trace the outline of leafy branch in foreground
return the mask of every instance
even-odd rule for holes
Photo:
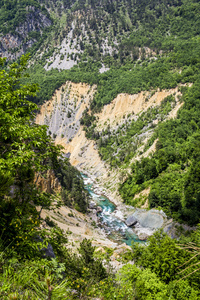
[[[18,253],[24,253],[26,255],[31,256],[38,248],[33,241],[36,234],[39,229],[39,222],[36,206],[43,202],[44,198],[42,193],[39,192],[34,183],[34,180],[36,172],[43,173],[50,167],[49,160],[55,160],[61,154],[60,147],[55,146],[46,132],[46,126],[39,126],[34,123],[35,112],[38,106],[27,100],[27,96],[34,96],[37,90],[36,84],[26,85],[20,84],[20,80],[25,69],[28,57],[22,56],[19,64],[15,63],[11,64],[5,71],[4,67],[5,59],[0,58],[0,64],[3,68],[0,72],[0,197],[0,225],[1,239],[5,248],[9,245],[16,249]]]
[[[190,258],[188,260],[178,267],[178,269],[185,267],[181,270],[176,274],[180,274],[184,275],[184,276],[179,279],[178,281],[179,281],[186,278],[199,271],[200,271],[200,262],[198,258],[200,258],[200,225],[195,233],[196,241],[194,242],[189,242],[185,244],[178,244],[179,247],[184,250],[190,254]],[[183,274],[185,274],[186,271],[186,275]]]

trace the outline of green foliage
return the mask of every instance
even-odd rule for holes
[[[135,258],[136,264],[143,268],[137,270],[136,266],[132,266],[128,265],[122,268],[122,276],[126,276],[128,283],[131,281],[134,285],[136,298],[141,299],[190,299],[198,299],[199,295],[198,282],[198,276],[192,278],[188,277],[188,281],[183,278],[183,273],[178,270],[184,268],[186,262],[192,264],[191,257],[188,253],[188,251],[178,248],[174,240],[173,240],[161,231],[157,231],[153,236],[149,238],[147,246],[133,244],[133,254]],[[186,273],[189,271],[186,268]],[[195,244],[192,243],[191,246]]]
[[[121,285],[122,294],[125,298],[125,295],[129,295],[128,299],[131,299],[131,297],[135,296],[135,284],[139,275],[141,272],[141,270],[134,265],[127,263],[127,264],[123,266],[117,274],[117,280],[120,281]]]
[[[38,93],[33,97],[29,97],[29,101],[30,100],[38,104],[42,104],[45,100],[48,100],[52,96],[56,89],[57,89],[67,80],[67,76],[65,75],[65,71],[61,72],[60,72],[56,69],[51,70],[49,71],[45,71],[45,70],[41,65],[37,65],[28,70],[29,78],[23,78],[23,83],[26,84],[30,82],[33,83],[37,83],[40,87],[40,89]]]
[[[185,251],[187,251],[188,255],[189,256],[187,260],[185,260],[183,264],[179,266],[177,270],[179,275],[181,279],[185,279],[189,282],[191,286],[195,288],[199,286],[199,278],[200,270],[199,266],[200,262],[200,225],[199,223],[196,229],[189,237],[183,236],[182,235],[178,243],[178,246]]]
[[[84,186],[83,180],[79,171],[75,168],[69,163],[69,159],[64,159],[66,160],[61,160],[58,162],[56,162],[56,166],[53,166],[56,177],[58,178],[62,186],[62,193],[61,191],[62,198],[65,204],[65,205],[73,207],[79,211],[85,213],[87,209],[88,205],[88,193]]]
[[[195,152],[196,159],[193,159],[192,163],[187,174],[187,177],[185,181],[184,191],[185,197],[184,209],[183,216],[184,220],[185,220],[191,223],[198,223],[200,215],[199,216],[200,204],[200,188],[199,184],[200,176],[200,163],[199,156],[197,159],[198,152]],[[193,222],[190,221],[193,220]]]
[[[76,66],[69,70],[63,70],[53,69],[46,71],[41,64],[34,64],[34,66],[29,68],[28,72],[29,78],[23,78],[22,82],[25,84],[32,83],[37,83],[40,88],[35,96],[30,96],[28,99],[35,103],[40,104],[44,103],[44,101],[49,100],[57,89],[68,80],[75,82],[86,82],[92,84],[97,83],[98,77],[98,69],[96,72],[93,68],[94,67],[92,64],[92,68],[81,69]],[[44,63],[45,65],[45,60]]]
[[[102,280],[107,277],[107,274],[105,268],[104,268],[101,260],[99,259],[95,259],[94,256],[95,247],[93,247],[90,240],[84,239],[80,244],[78,251],[80,254],[80,256],[68,252],[67,255],[66,260],[66,264],[68,275],[72,277],[74,280],[82,278],[86,278],[92,282],[98,281]],[[77,284],[77,282],[74,283]]]
[[[102,284],[102,282],[107,280],[108,274],[103,264],[101,259],[95,259],[94,256],[95,247],[93,247],[90,240],[85,239],[80,243],[80,247],[78,249],[79,255],[74,253],[66,252],[65,261],[65,265],[66,269],[65,274],[70,280],[70,288],[77,290],[77,299],[84,296],[85,297],[92,295],[98,294],[98,286]]]
[[[199,148],[199,120],[198,116],[199,108],[199,78],[196,83],[190,88],[185,90],[183,95],[184,105],[178,114],[178,118],[174,120],[169,120],[159,124],[154,133],[153,139],[158,138],[156,147],[156,151],[152,158],[148,159],[142,159],[141,162],[137,163],[132,166],[132,174],[120,188],[121,194],[126,201],[130,202],[136,192],[151,184],[151,190],[149,196],[150,207],[162,207],[167,214],[177,220],[186,222],[192,225],[198,223],[200,218],[199,211]]]
[[[137,263],[142,266],[148,268],[158,276],[163,282],[167,283],[170,281],[175,279],[176,277],[177,268],[184,260],[183,252],[177,248],[175,242],[162,231],[157,231],[153,236],[149,238],[149,244],[145,247],[140,246],[134,243],[133,249],[135,258]]]
[[[188,282],[184,281],[176,282],[172,281],[168,284],[162,282],[159,276],[153,272],[149,268],[143,269],[138,269],[135,265],[127,264],[121,268],[117,275],[117,280],[120,281],[122,290],[121,291],[123,300],[123,297],[127,297],[126,299],[133,299],[133,295],[137,299],[153,299],[171,299],[175,300],[175,299],[179,300],[183,299],[187,300],[188,299],[198,299],[199,295],[198,291],[192,288]]]
[[[149,269],[145,269],[138,277],[136,283],[136,296],[137,298],[143,300],[147,300],[145,299],[151,300],[156,299],[154,300],[168,299],[167,294],[167,290],[166,285],[163,284],[156,275],[154,272],[153,274]]]
[[[54,221],[53,221],[47,216],[45,219],[46,224],[51,227],[54,227],[56,225]]]
[[[89,268],[91,273],[90,272],[90,276],[94,277],[97,280],[102,280],[106,278],[107,276],[107,274],[105,269],[103,266],[102,261],[98,259],[94,259],[94,255],[95,247],[92,246],[90,240],[84,239],[80,244],[79,252],[81,255],[81,257],[83,264]]]
[[[151,207],[163,207],[164,211],[170,216],[175,218],[176,219],[180,220],[184,217],[182,216],[183,204],[183,200],[184,196],[182,192],[182,188],[184,184],[185,175],[181,170],[180,166],[178,166],[176,170],[172,168],[169,167],[169,168],[168,172],[157,178],[153,184],[149,196],[149,202]]]
[[[164,299],[183,300],[183,299],[187,300],[188,299],[192,300],[193,299],[198,299],[199,295],[198,291],[194,290],[188,283],[187,281],[182,281],[177,284],[175,283],[174,282],[168,285],[163,283],[155,273],[153,273],[148,269],[146,269],[140,273],[135,284],[136,296],[139,299],[143,300],[147,299],[151,300],[155,299],[159,300]]]
[[[183,300],[181,299],[187,300],[187,299],[191,300],[193,299],[198,300],[199,298],[199,293],[197,289],[192,288],[188,282],[183,280],[179,282],[174,284],[174,283],[169,285],[168,290],[169,288],[170,293],[169,293],[172,298],[172,299]]]
[[[20,262],[16,258],[12,258],[6,262],[3,266],[2,271],[0,275],[0,295],[1,299],[43,299],[63,299],[63,296],[70,296],[69,291],[69,284],[67,280],[63,280],[62,272],[65,270],[63,265],[58,263],[56,260],[49,262],[45,259],[39,260]]]
[[[117,126],[113,131],[108,124],[108,128],[101,131],[97,131],[94,120],[92,126],[90,123],[90,127],[86,129],[86,136],[97,140],[100,155],[102,159],[108,161],[112,167],[119,167],[123,164],[127,166],[132,158],[135,156],[137,150],[142,142],[142,137],[147,128],[151,131],[154,127],[153,122],[154,120],[163,119],[167,116],[173,107],[175,101],[173,96],[167,96],[162,102],[160,107],[149,108],[146,112],[142,112],[139,116],[135,116],[132,121],[132,115],[124,116],[125,121],[121,126]],[[156,168],[155,163],[149,160],[148,166],[146,166],[145,174],[150,173],[146,175],[146,179],[141,177],[144,175],[137,173],[138,177],[136,180],[137,183],[141,183],[152,178],[157,177],[157,172]],[[148,159],[142,163],[147,165]],[[137,169],[139,173],[139,164]],[[154,174],[149,175],[152,171]],[[149,168],[149,171],[146,170]]]
[[[33,123],[34,113],[37,106],[26,99],[28,95],[34,96],[37,88],[36,85],[21,85],[20,82],[21,75],[25,68],[27,58],[22,57],[19,66],[15,63],[10,65],[7,71],[1,69],[0,76],[1,89],[0,104],[0,150],[1,154],[0,165],[0,176],[1,180],[0,187],[1,195],[0,204],[1,208],[0,215],[1,238],[4,242],[4,246],[12,245],[18,252],[26,256],[32,256],[37,247],[32,240],[39,227],[38,213],[35,205],[43,205],[48,207],[51,204],[48,196],[38,192],[34,184],[34,176],[36,172],[43,174],[49,167],[47,162],[60,154],[59,147],[53,146],[51,141],[46,132],[46,126],[38,126]],[[1,59],[2,66],[5,61]]]

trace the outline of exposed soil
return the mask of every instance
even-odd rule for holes
[[[88,108],[96,90],[96,86],[90,86],[86,84],[66,82],[60,89],[56,91],[52,99],[46,102],[41,108],[40,112],[37,116],[36,123],[49,125],[49,129],[54,137],[55,143],[63,146],[63,150],[70,159],[71,164],[96,181],[102,189],[104,194],[114,203],[123,209],[122,200],[118,192],[118,183],[124,180],[120,168],[112,170],[106,163],[101,160],[95,142],[86,138],[85,133],[80,123],[80,119],[86,107]],[[170,95],[174,95],[176,100],[175,106],[166,119],[175,118],[178,110],[183,104],[179,102],[180,93],[177,88],[168,90],[150,92],[148,91],[133,95],[123,94],[118,95],[110,104],[105,106],[100,113],[96,115],[97,119],[97,130],[101,130],[110,124],[111,128],[123,123],[128,116],[132,118],[151,107],[160,105],[163,99]],[[94,245],[111,247],[115,247],[115,244],[106,238],[105,234],[91,225],[94,220],[94,213],[91,217],[83,215],[66,207],[62,207],[56,212],[44,212],[44,216],[48,215],[55,220],[58,225],[64,230],[72,232],[69,238],[72,244],[80,242],[85,237],[92,239]],[[145,153],[138,155],[133,160],[148,156],[155,151],[157,139],[151,146]],[[147,197],[150,189],[147,189],[134,197]],[[150,136],[146,136],[141,147],[137,149],[142,152]],[[148,208],[148,200],[144,200],[146,202],[141,204],[143,208]],[[71,211],[75,217],[70,217]],[[123,172],[129,173],[128,169]],[[154,123],[158,123],[157,119]]]

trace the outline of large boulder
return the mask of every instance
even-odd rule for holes
[[[129,216],[128,216],[125,222],[127,226],[131,227],[132,226],[136,225],[138,222],[137,218],[135,216],[131,215]]]
[[[89,209],[96,209],[97,207],[96,203],[94,201],[90,201],[89,204]]]
[[[146,241],[149,237],[149,235],[143,232],[139,233],[138,232],[138,236],[139,240],[144,241]]]
[[[98,213],[100,213],[104,210],[99,206],[97,206],[97,210],[95,211]]]
[[[139,228],[135,228],[134,231],[140,240],[143,241],[147,240],[150,236],[152,236],[155,231],[154,229],[147,228],[141,227],[137,227]]]
[[[165,219],[162,213],[161,213],[157,210],[152,210],[146,211],[138,210],[134,212],[133,215],[138,221],[139,222],[141,227],[156,229],[160,228],[163,226],[164,220]]]

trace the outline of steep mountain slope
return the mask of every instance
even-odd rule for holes
[[[86,137],[83,127],[79,124],[84,111],[89,108],[89,105],[93,98],[96,87],[83,84],[76,84],[68,82],[57,91],[52,99],[41,106],[40,113],[37,115],[36,122],[42,125],[44,124],[49,126],[49,131],[56,143],[62,145],[67,156],[70,157],[70,162],[81,171],[88,174],[94,178],[106,189],[106,193],[116,202],[121,201],[117,191],[119,182],[125,177],[126,172],[130,172],[130,166],[121,166],[111,172],[109,163],[101,160],[101,145],[97,142],[91,140]],[[177,109],[182,105],[179,101],[181,94],[178,88],[165,91],[157,91],[152,95],[148,92],[143,92],[137,95],[121,94],[102,110],[103,111],[94,115],[97,121],[95,129],[104,140],[108,137],[104,133],[108,126],[110,131],[109,139],[118,136],[117,132],[121,132],[119,128],[129,125],[137,120],[139,116],[150,108],[158,108],[161,104],[168,96],[173,94],[175,97],[175,102],[171,109],[165,117],[169,119],[176,116]],[[152,135],[154,130],[146,126],[144,130],[135,150],[135,156],[139,152],[141,157],[146,156],[149,150],[142,155],[141,151]],[[110,155],[114,160],[121,150],[126,151],[130,150],[130,145],[128,144],[125,149],[123,144],[118,143],[117,152],[115,155],[114,148],[109,151]],[[159,115],[155,115],[155,119],[148,120],[154,123],[154,129],[157,123]],[[112,147],[116,146],[112,142]],[[135,140],[133,135],[132,140]]]
[[[199,118],[198,118],[200,46],[199,39],[200,26],[199,21],[199,1],[142,1],[121,0],[114,3],[107,0],[96,3],[92,1],[25,1],[2,2],[1,34],[3,39],[8,34],[20,32],[23,39],[27,38],[30,30],[32,37],[40,33],[40,37],[32,40],[30,67],[29,72],[30,78],[23,82],[39,82],[41,89],[37,96],[31,100],[40,104],[49,99],[55,90],[68,80],[77,83],[85,83],[95,87],[96,91],[87,109],[82,111],[87,105],[77,99],[77,104],[82,113],[76,112],[76,104],[72,104],[70,110],[61,107],[53,112],[56,122],[47,119],[52,136],[62,139],[61,143],[69,142],[68,152],[74,153],[74,164],[79,164],[79,151],[77,145],[78,139],[77,131],[82,141],[81,146],[87,145],[89,153],[97,146],[98,153],[92,161],[105,161],[114,178],[119,168],[123,168],[120,181],[126,180],[119,190],[125,201],[135,205],[134,197],[144,189],[151,187],[149,198],[151,207],[163,206],[168,214],[179,220],[198,222],[199,217],[197,212],[193,218],[192,210],[198,211],[199,203],[198,182],[192,183],[190,176],[198,177],[198,158],[197,145],[193,146],[194,140],[198,145]],[[158,187],[162,186],[162,176],[174,178],[169,185],[173,191],[169,205],[167,198],[163,199]],[[141,156],[142,152],[151,153],[148,148],[157,150],[151,158]],[[138,109],[129,110],[128,105],[134,102],[138,102]],[[170,91],[167,98],[159,98],[157,92],[166,93]],[[60,127],[68,126],[68,138],[64,139],[65,131]],[[118,106],[123,113],[117,122],[117,110]],[[98,163],[89,162],[88,166],[97,168]],[[170,116],[175,116],[178,110],[178,120],[171,120]],[[100,174],[106,173],[105,168],[101,169],[95,171]],[[190,199],[193,188],[195,195],[191,205]],[[111,108],[109,117],[102,114]],[[85,135],[80,130],[80,122],[84,129]],[[37,9],[39,21],[33,12]],[[154,100],[159,102],[160,106],[154,106]],[[28,25],[27,14],[32,23]],[[19,15],[12,14],[18,9]],[[60,117],[61,110],[66,112]],[[142,162],[137,162],[136,158],[140,158]],[[91,139],[87,143],[85,137]],[[45,25],[47,30],[41,30]],[[79,121],[80,113],[83,117]],[[115,105],[111,102],[115,99]],[[191,82],[192,87],[188,88]],[[178,99],[182,95],[182,100]],[[130,172],[128,176],[126,170]]]
[[[79,61],[86,62],[90,58],[96,61],[100,60],[107,65],[123,63],[128,59],[133,61],[139,58],[151,57],[168,49],[167,41],[164,46],[160,40],[162,36],[168,39],[171,34],[182,34],[183,30],[180,26],[183,22],[184,18],[188,19],[188,13],[189,7],[182,13],[179,9],[183,3],[175,0],[157,2],[124,0],[113,2],[106,0],[97,3],[93,1],[69,1],[61,0],[57,1],[35,0],[11,1],[1,0],[1,11],[0,28],[2,44],[2,51],[12,59],[17,56],[11,52],[23,53],[31,46],[35,44],[31,50],[33,54],[38,50],[35,59],[42,61],[46,69],[56,68],[63,69],[69,69]],[[175,16],[181,17],[177,24],[172,21]],[[196,9],[195,5],[190,7],[190,15]],[[153,32],[156,25],[157,31],[155,37]],[[14,41],[10,44],[5,42],[10,39]],[[106,70],[103,65],[102,71]],[[23,46],[20,50],[20,48],[23,42]],[[12,44],[12,52],[10,48]]]
[[[200,296],[200,271],[199,267],[200,235],[200,170],[200,0],[102,0],[98,2],[91,0],[0,0],[0,47],[2,56],[9,56],[7,61],[0,59],[1,65],[0,105],[1,113],[0,211],[1,218],[0,253],[0,298],[5,299],[110,299],[149,299],[198,300]],[[131,230],[124,231],[124,223],[120,224],[119,219],[123,218],[129,224],[139,220],[139,226],[135,230],[142,240],[153,234],[144,246],[134,243],[131,249],[112,242],[95,226],[98,219],[94,203],[90,203],[91,210],[87,210],[88,204],[88,194],[84,187],[82,176],[76,168],[96,180],[93,196],[101,200],[100,194],[107,194],[118,206],[112,214],[110,209],[105,211],[105,216],[112,219],[111,225],[116,229],[115,241],[120,231],[123,242]],[[20,66],[9,62],[29,50],[31,54],[28,64],[28,77],[21,78],[26,59],[22,58]],[[46,125],[50,128],[38,126],[30,117],[37,109],[31,101],[41,105],[35,122]],[[169,238],[165,232],[176,238],[175,229],[180,234],[184,232],[179,241]],[[116,276],[109,264],[119,267],[125,264]],[[64,146],[65,160],[58,148],[53,143]],[[80,247],[72,253],[68,248],[75,247],[80,242]],[[36,86],[29,83],[38,83],[40,90],[35,94]],[[53,188],[57,189],[53,196],[48,194]],[[102,246],[96,252],[92,245]],[[152,232],[162,226],[164,231]],[[48,251],[52,259],[45,259]],[[89,190],[92,180],[87,180]],[[193,234],[188,229],[195,229]]]
[[[36,118],[36,123],[48,125],[50,133],[55,140],[55,144],[61,144],[64,148],[66,155],[70,157],[70,162],[74,165],[82,166],[81,171],[94,168],[94,172],[98,174],[98,164],[103,166],[103,162],[101,161],[97,150],[93,141],[87,139],[80,123],[81,118],[86,108],[89,108],[89,105],[93,98],[96,87],[83,84],[76,84],[68,82],[58,90],[53,98],[45,103],[41,108],[39,113]],[[103,174],[105,170],[99,173],[99,176]],[[87,167],[88,163],[90,167]]]
[[[44,32],[46,28],[50,27],[53,23],[53,22],[47,10],[43,7],[41,7],[38,1],[8,1],[0,0],[0,54],[2,57],[6,57],[10,59],[15,59],[25,53],[35,42],[39,40]]]

